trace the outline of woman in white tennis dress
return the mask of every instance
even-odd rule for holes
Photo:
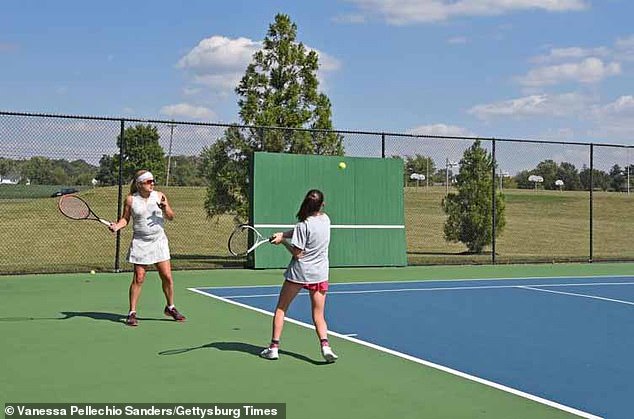
[[[132,218],[133,232],[133,237],[128,253],[127,260],[134,265],[134,274],[129,290],[130,310],[125,323],[130,326],[138,326],[136,307],[146,275],[147,266],[155,265],[161,279],[167,303],[163,313],[179,321],[184,321],[185,317],[175,309],[173,302],[174,296],[168,240],[164,230],[164,219],[173,220],[174,213],[166,197],[163,193],[154,190],[154,177],[148,170],[141,170],[136,173],[127,196],[122,216],[118,222],[111,224],[110,230],[115,232],[127,226]]]

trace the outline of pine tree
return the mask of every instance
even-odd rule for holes
[[[493,163],[492,156],[481,146],[480,141],[476,141],[473,145],[465,151],[460,162],[460,172],[457,178],[457,184],[458,194],[450,193],[443,201],[443,208],[448,217],[444,226],[444,233],[446,240],[453,242],[461,242],[465,244],[470,252],[481,253],[484,247],[492,243],[492,217],[493,211],[492,198],[492,175]],[[504,197],[502,193],[496,193],[496,237],[501,233],[505,225],[504,210]]]
[[[243,124],[264,127],[276,127],[272,129],[257,128],[245,129],[230,128],[213,146],[204,149],[202,154],[204,173],[208,186],[205,208],[209,217],[232,211],[244,222],[248,213],[247,178],[249,161],[254,151],[280,152],[302,154],[343,155],[343,136],[333,133],[331,103],[327,96],[318,92],[319,82],[316,74],[319,68],[318,54],[297,41],[297,27],[286,14],[277,14],[263,42],[263,48],[255,53],[235,91],[239,95],[239,114]],[[305,129],[321,130],[311,132]]]

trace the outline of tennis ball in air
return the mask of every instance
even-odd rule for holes
[[[346,167],[346,163],[344,162],[340,162],[338,166],[341,169],[345,169]]]
[[[96,273],[96,271],[95,270],[91,270],[90,273],[91,275],[95,275]]]

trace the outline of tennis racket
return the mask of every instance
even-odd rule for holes
[[[247,224],[242,224],[237,226],[231,234],[228,241],[228,248],[230,253],[235,256],[243,256],[248,254],[263,244],[270,243],[273,237],[265,238],[253,227]],[[249,240],[251,235],[252,239]],[[248,245],[252,242],[251,246]]]
[[[74,220],[92,220],[100,222],[110,227],[110,222],[99,217],[93,212],[85,201],[76,195],[63,195],[58,202],[58,208],[63,215]]]

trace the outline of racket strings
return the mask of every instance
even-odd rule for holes
[[[87,204],[80,199],[73,197],[68,196],[61,199],[59,203],[59,208],[61,212],[65,215],[70,218],[77,219],[87,219],[90,215],[90,210]]]
[[[229,241],[229,249],[232,254],[237,255],[241,255],[245,254],[249,248],[249,234],[250,232],[248,228],[237,228],[232,234]]]

